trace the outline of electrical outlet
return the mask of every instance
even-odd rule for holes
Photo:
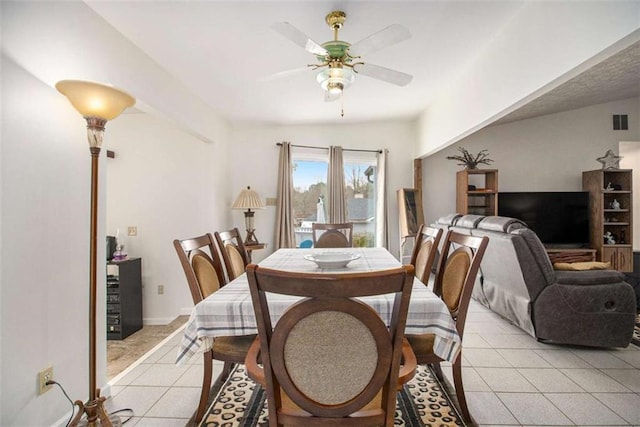
[[[164,285],[158,285],[158,295],[163,295],[164,293]]]
[[[267,197],[266,200],[266,205],[269,206],[276,206],[277,202],[277,198],[273,198]]]
[[[44,369],[38,373],[38,395],[42,394],[46,392],[53,387],[51,385],[46,385],[47,381],[53,381],[53,365]]]
[[[137,227],[135,226],[129,226],[128,229],[128,236],[137,236]]]

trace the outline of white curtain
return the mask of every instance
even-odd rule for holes
[[[275,228],[276,232],[274,242],[275,250],[282,248],[293,248],[296,246],[295,242],[293,210],[293,186],[291,153],[290,142],[283,142],[280,149],[278,176],[277,193],[276,221]]]
[[[387,177],[388,149],[384,149],[377,154],[376,195],[377,193],[376,208],[376,246],[379,247],[389,248],[388,217]]]
[[[329,153],[328,178],[327,182],[328,192],[328,199],[329,211],[328,213],[329,223],[343,223],[347,221],[345,185],[344,178],[343,153],[342,147],[338,146],[331,146]]]

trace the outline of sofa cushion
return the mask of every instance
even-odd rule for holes
[[[462,227],[466,228],[473,229],[486,217],[482,215],[478,215],[468,214],[463,216],[459,218],[455,225],[458,227]]]
[[[527,228],[526,224],[520,220],[513,218],[497,216],[487,216],[478,223],[477,228],[491,231],[495,231],[507,233],[511,233],[513,231],[518,229]]]
[[[606,270],[611,269],[611,262],[586,261],[587,262],[557,262],[553,264],[555,270],[574,271],[599,270]]]
[[[436,222],[437,224],[446,225],[450,226],[455,225],[458,220],[462,215],[463,214],[454,213],[442,217],[437,220]]]

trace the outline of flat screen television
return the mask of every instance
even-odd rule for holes
[[[520,219],[531,229],[536,233],[544,245],[550,248],[569,248],[588,247],[590,238],[589,229],[589,192],[500,192],[498,196],[498,215]]]

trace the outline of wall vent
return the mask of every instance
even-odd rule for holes
[[[613,115],[613,130],[628,130],[628,115],[624,114],[625,115]]]

